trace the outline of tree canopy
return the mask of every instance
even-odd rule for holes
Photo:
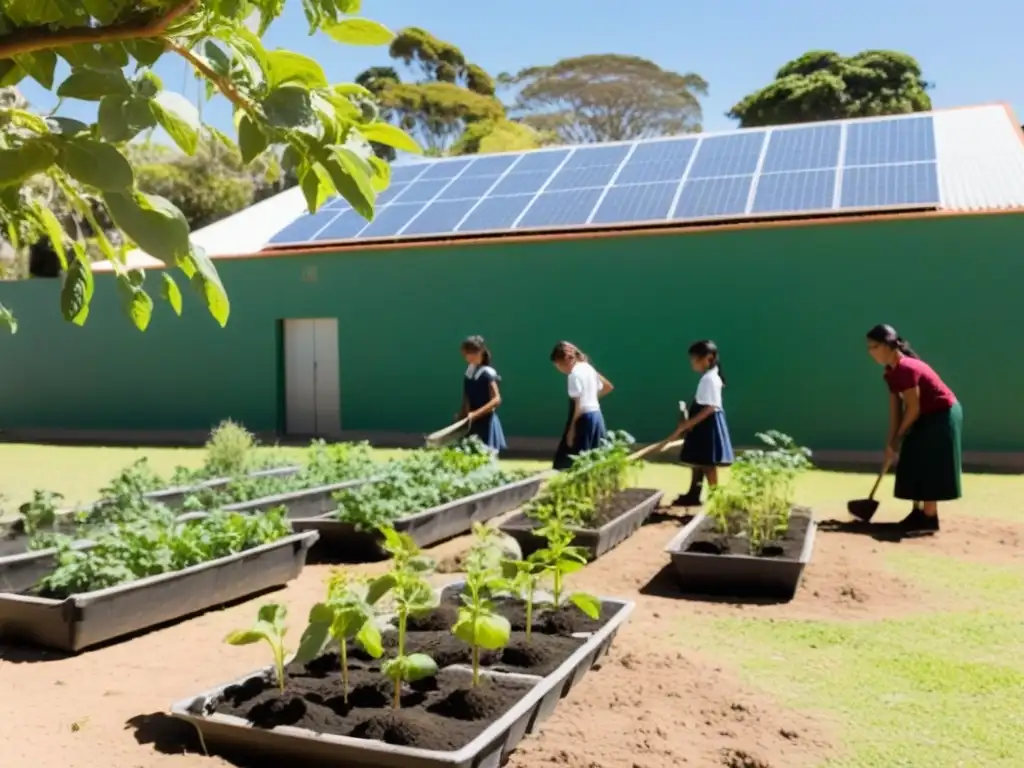
[[[527,68],[514,75],[506,74],[499,77],[501,84],[516,91],[510,112],[524,123],[542,132],[551,132],[569,144],[625,140],[701,131],[702,113],[699,97],[708,94],[708,84],[700,75],[692,73],[681,74],[663,69],[653,62],[639,57],[615,54],[596,54],[560,60],[554,64]]]
[[[376,194],[389,184],[388,165],[369,152],[368,140],[417,153],[419,145],[402,131],[378,119],[371,91],[357,84],[330,84],[319,63],[292,50],[266,50],[261,37],[284,10],[281,0],[7,0],[0,9],[0,87],[13,86],[30,77],[61,100],[53,113],[41,117],[8,96],[0,102],[0,224],[14,248],[48,238],[64,275],[59,306],[66,319],[81,326],[87,319],[94,286],[86,237],[92,237],[104,258],[111,260],[126,311],[139,330],[148,328],[154,305],[145,273],[125,267],[125,251],[136,245],[180,272],[195,289],[219,324],[228,322],[229,299],[211,258],[190,244],[187,217],[165,197],[142,190],[143,173],[125,146],[145,131],[161,126],[187,156],[212,143],[236,152],[245,166],[270,149],[280,152],[283,168],[297,177],[312,212],[337,192],[362,215],[372,219]],[[197,108],[179,93],[164,88],[152,65],[168,54],[184,59],[207,84],[207,95],[223,95],[233,106],[237,142],[202,122]],[[341,44],[388,45],[395,35],[378,23],[358,17],[362,0],[301,0],[311,33],[321,29]],[[87,222],[91,232],[69,231],[38,191],[40,186]],[[87,123],[59,115],[60,102],[71,99],[97,104],[96,119]],[[177,314],[182,310],[182,293],[169,269],[158,277],[158,290]],[[10,312],[0,305],[0,317],[13,332],[17,326]],[[98,214],[106,216],[118,236],[110,237]]]
[[[927,92],[931,85],[924,80],[919,63],[909,55],[893,51],[867,51],[848,57],[829,51],[810,51],[782,66],[778,71],[773,82],[739,101],[727,115],[739,121],[742,128],[872,116],[904,114],[931,110],[932,104]]]
[[[435,37],[423,29],[413,27],[402,30],[396,35],[389,48],[390,57],[411,72],[411,79],[405,81],[395,66],[376,66],[363,71],[355,81],[375,94],[383,116],[415,136],[424,146],[427,154],[469,154],[482,151],[500,151],[537,147],[543,138],[527,127],[513,124],[507,119],[504,107],[495,95],[495,82],[483,68],[469,61],[459,47]],[[377,154],[386,159],[393,159],[391,148],[374,145]]]

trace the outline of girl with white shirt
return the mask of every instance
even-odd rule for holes
[[[554,346],[550,359],[557,369],[567,376],[567,386],[569,398],[569,412],[565,428],[554,458],[553,467],[559,470],[567,469],[571,466],[573,458],[583,452],[597,448],[607,435],[599,400],[613,390],[613,385],[591,365],[587,356],[572,343],[563,340]]]
[[[686,433],[679,460],[693,469],[690,490],[676,499],[673,506],[700,506],[703,484],[705,477],[710,485],[718,485],[717,468],[731,464],[734,460],[734,453],[723,407],[722,392],[725,384],[719,360],[719,349],[712,340],[702,340],[691,345],[688,352],[693,370],[702,374],[690,410],[689,418],[681,422],[669,440],[673,440]]]

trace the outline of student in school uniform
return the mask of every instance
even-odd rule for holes
[[[701,340],[691,345],[688,350],[689,357],[693,370],[701,375],[688,419],[682,420],[668,441],[674,440],[685,434],[685,440],[680,455],[680,461],[692,467],[691,485],[687,493],[680,496],[673,502],[674,506],[692,507],[701,505],[701,495],[705,478],[712,487],[718,483],[717,468],[733,464],[734,454],[724,410],[722,393],[725,383],[722,373],[717,345],[712,340]]]
[[[567,375],[567,386],[569,398],[569,409],[567,421],[553,461],[553,467],[558,470],[569,469],[574,457],[584,452],[598,447],[607,434],[599,401],[613,390],[613,385],[593,367],[586,355],[572,343],[560,340],[549,357],[558,371]]]
[[[889,391],[889,425],[885,453],[890,462],[898,456],[895,483],[895,498],[913,501],[913,509],[899,524],[908,532],[935,532],[939,530],[938,502],[961,498],[962,429],[963,419],[962,408],[955,395],[930,366],[924,362],[891,325],[874,326],[866,335],[869,355],[879,364],[885,367],[884,377]]]
[[[469,434],[475,435],[486,445],[496,453],[506,448],[506,441],[497,411],[502,399],[498,384],[500,377],[491,364],[491,354],[482,336],[469,336],[461,345],[461,352],[468,365],[464,375],[462,406],[457,419],[468,418],[470,423]]]

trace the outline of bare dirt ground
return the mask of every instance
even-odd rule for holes
[[[833,724],[785,709],[765,693],[747,689],[727,670],[687,649],[687,619],[698,615],[828,619],[832,620],[885,618],[925,610],[948,598],[923,592],[885,569],[884,558],[893,548],[970,558],[982,562],[1020,562],[1024,526],[998,521],[950,519],[941,536],[893,543],[851,533],[819,532],[814,558],[796,600],[786,605],[740,605],[682,600],[675,594],[663,547],[678,527],[680,520],[660,514],[627,542],[580,573],[574,585],[598,594],[636,599],[637,608],[602,665],[576,688],[538,734],[524,741],[508,763],[513,768],[672,768],[686,766],[729,768],[798,768],[817,764],[836,749]],[[266,662],[264,647],[229,647],[220,641],[229,630],[249,626],[258,604],[271,599],[288,604],[297,636],[309,607],[321,597],[328,566],[311,566],[287,589],[76,657],[60,658],[0,645],[0,765],[12,768],[226,768],[231,763],[202,755],[187,728],[162,715],[171,702],[247,673]],[[432,550],[439,559],[450,557],[466,547],[462,538]],[[382,566],[359,566],[371,572]]]

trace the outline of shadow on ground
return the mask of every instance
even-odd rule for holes
[[[644,596],[671,599],[679,599],[695,602],[699,602],[738,605],[774,605],[788,603],[793,598],[781,598],[773,596],[750,595],[741,597],[729,595],[699,594],[686,591],[679,582],[673,566],[669,564],[663,568],[638,591]]]
[[[935,535],[929,532],[918,532],[910,533],[906,531],[897,523],[875,523],[859,521],[843,521],[832,519],[819,521],[817,525],[819,531],[827,533],[841,533],[865,536],[881,542],[897,543],[907,538],[919,538]]]
[[[189,723],[161,712],[132,717],[125,723],[125,729],[132,729],[137,744],[151,746],[157,752],[167,755],[181,755],[190,754],[210,756],[211,752],[203,742],[197,729]],[[256,759],[229,754],[217,749],[215,754],[237,768],[280,768],[285,763],[279,758]],[[292,760],[291,765],[297,768],[306,764]]]

